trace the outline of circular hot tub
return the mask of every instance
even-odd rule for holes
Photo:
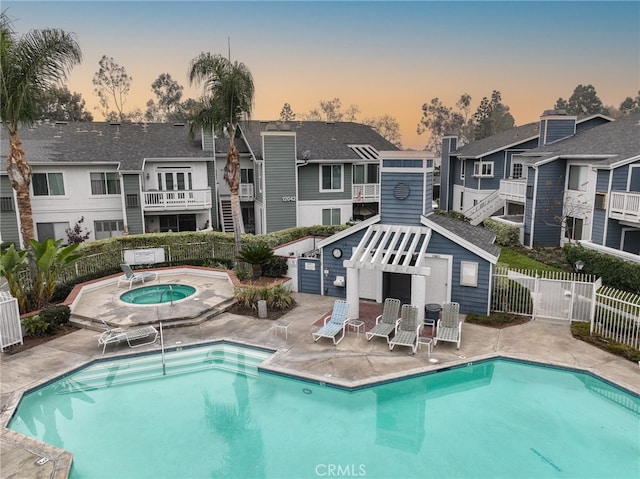
[[[146,305],[159,304],[173,302],[186,298],[192,295],[196,292],[196,288],[188,285],[178,284],[162,284],[156,285],[146,286],[127,291],[120,296],[121,301],[131,304]]]

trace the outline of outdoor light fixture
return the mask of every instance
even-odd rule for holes
[[[327,277],[328,277],[329,273],[329,269],[324,269],[324,276]]]
[[[583,261],[579,260],[575,262],[575,271],[579,273],[581,272],[585,264]]]

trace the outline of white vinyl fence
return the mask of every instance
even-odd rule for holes
[[[18,344],[23,344],[23,338],[19,311],[17,299],[13,298],[9,293],[0,291],[0,350],[3,350],[7,347]]]
[[[517,270],[498,267],[494,276],[492,296],[492,311],[512,313],[537,318],[546,318],[573,321],[591,321],[595,312],[595,298],[597,289],[601,286],[601,280],[592,275],[547,271]]]
[[[591,334],[595,332],[605,337],[630,346],[640,350],[640,295],[622,291],[608,287],[604,287],[597,290],[596,301],[596,310],[594,319],[591,324]]]

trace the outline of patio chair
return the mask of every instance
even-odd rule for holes
[[[400,300],[391,298],[386,298],[384,304],[384,308],[382,314],[376,317],[376,324],[370,331],[366,332],[366,339],[370,340],[374,337],[384,337],[387,341],[389,343],[391,333],[395,331],[396,326],[399,321],[398,315],[400,310]]]
[[[156,281],[158,277],[158,273],[154,271],[148,271],[134,272],[129,264],[120,264],[121,268],[123,272],[123,276],[118,279],[118,288],[121,282],[129,282],[129,289],[131,289],[133,282],[140,282],[144,283],[145,279],[153,277]]]
[[[459,318],[459,303],[453,302],[448,303],[444,303],[442,310],[442,318],[437,321],[436,334],[434,338],[434,346],[437,346],[438,341],[455,342],[458,350],[460,348],[461,336],[461,329],[462,323]]]
[[[389,342],[389,349],[392,351],[395,345],[403,346],[407,346],[411,348],[414,355],[417,349],[418,344],[417,340],[422,324],[419,323],[418,318],[418,307],[407,304],[403,304],[401,310],[401,317],[396,327],[394,336]]]
[[[108,344],[116,344],[126,340],[130,348],[132,348],[154,343],[157,340],[158,332],[155,327],[150,325],[137,327],[125,330],[119,327],[112,327],[103,320],[101,320],[107,329],[98,337],[98,344],[103,346],[103,355]],[[139,342],[139,340],[147,339],[149,340]]]
[[[344,338],[346,326],[350,318],[347,317],[349,306],[349,302],[342,300],[336,300],[333,307],[332,314],[324,318],[324,324],[320,329],[312,334],[315,342],[322,338],[329,338],[333,340],[334,345],[336,345]],[[337,339],[339,332],[342,335]]]

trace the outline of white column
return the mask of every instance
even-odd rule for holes
[[[412,275],[411,282],[411,304],[418,307],[418,314],[419,322],[422,324],[424,320],[425,306],[426,284],[426,277],[422,275]]]
[[[359,270],[352,268],[346,268],[346,298],[349,303],[348,317],[352,319],[359,319]]]

